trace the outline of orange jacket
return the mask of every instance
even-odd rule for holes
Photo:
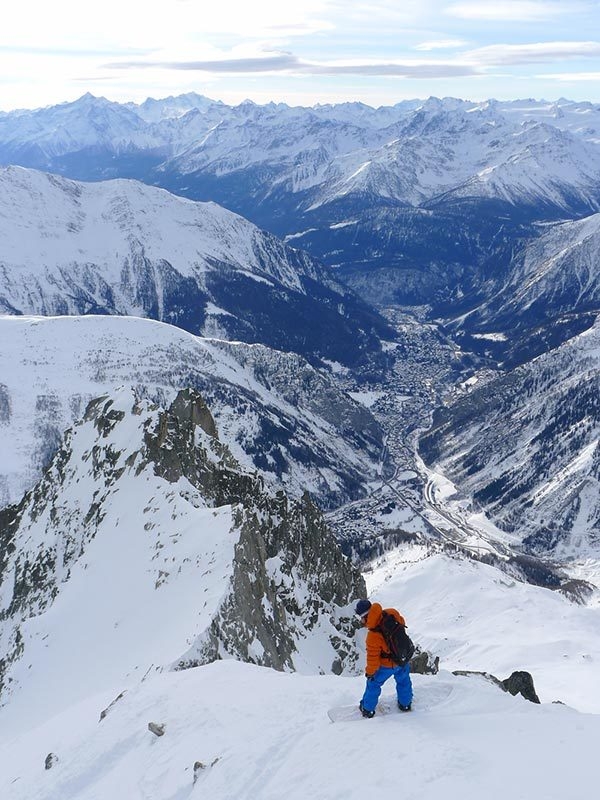
[[[367,676],[371,676],[381,667],[394,667],[398,665],[389,659],[382,657],[382,653],[388,652],[388,648],[383,634],[373,629],[377,627],[381,622],[383,609],[379,603],[373,603],[369,611],[366,621],[366,626],[368,629],[366,640],[366,650],[367,660],[365,672]],[[389,608],[385,609],[386,613],[393,615],[402,625],[406,625],[404,618],[396,609]]]

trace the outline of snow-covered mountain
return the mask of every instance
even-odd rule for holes
[[[104,316],[40,318],[0,316],[0,423],[4,445],[0,468],[0,505],[20,500],[22,493],[34,485],[56,450],[65,430],[79,418],[91,398],[133,385],[141,396],[160,404],[170,404],[179,389],[188,386],[200,391],[212,409],[220,436],[246,469],[258,469],[268,485],[284,489],[297,499],[307,490],[326,507],[365,494],[367,485],[381,474],[384,445],[382,430],[368,410],[343,392],[326,372],[318,372],[299,356],[275,351],[262,346],[203,339],[169,325],[146,319]]]
[[[0,690],[2,704],[9,703],[1,723],[14,714],[20,725],[59,713],[64,707],[122,682],[139,683],[148,671],[185,668],[231,657],[279,669],[313,673],[352,670],[357,658],[349,603],[366,592],[361,575],[342,554],[308,495],[291,502],[282,491],[267,490],[258,475],[244,470],[217,436],[214,420],[202,397],[193,390],[181,390],[167,408],[141,401],[130,388],[90,402],[82,419],[67,434],[44,476],[17,506],[5,507],[0,516]]]
[[[380,347],[378,336],[388,329],[383,321],[304,252],[292,249],[240,217],[216,205],[193,202],[137,182],[120,180],[86,185],[24,168],[0,169],[0,233],[3,245],[0,267],[0,311],[11,314],[115,314],[144,316],[168,322],[195,333],[266,344],[281,350],[301,352],[309,357],[356,364],[370,355],[375,365]]]
[[[598,442],[600,434],[600,323],[560,347],[478,388],[476,384],[469,393],[435,414],[432,428],[420,439],[420,451],[427,463],[450,478],[464,497],[470,497],[487,512],[498,526],[513,533],[531,549],[564,558],[597,558],[600,551],[600,452]]]

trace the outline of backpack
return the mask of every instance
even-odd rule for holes
[[[398,621],[393,615],[383,611],[382,614],[382,620],[375,630],[379,631],[384,637],[388,648],[388,652],[382,652],[382,656],[389,659],[400,666],[404,666],[410,661],[415,651],[415,647],[412,641],[406,632],[405,626]]]

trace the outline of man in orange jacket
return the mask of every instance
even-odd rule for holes
[[[411,710],[411,706],[413,694],[410,676],[410,663],[400,666],[389,658],[388,648],[384,636],[378,628],[381,622],[384,609],[379,603],[372,603],[368,600],[362,599],[356,604],[355,611],[356,615],[367,628],[366,647],[367,660],[365,673],[367,680],[365,691],[359,705],[360,710],[364,717],[370,718],[374,716],[377,704],[383,684],[393,675],[395,679],[398,705],[400,710],[406,712]],[[404,618],[396,609],[389,608],[384,611],[394,616],[402,625],[406,625]]]

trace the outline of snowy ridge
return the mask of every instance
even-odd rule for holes
[[[244,219],[212,203],[196,203],[135,181],[112,181],[90,184],[75,182],[31,170],[11,167],[0,170],[0,219],[2,223],[5,303],[14,305],[20,313],[40,312],[32,297],[27,305],[27,285],[37,278],[41,293],[49,298],[58,295],[57,287],[45,282],[49,273],[55,278],[68,267],[72,270],[78,262],[91,276],[95,270],[115,295],[114,304],[117,311],[142,311],[144,307],[136,304],[136,276],[133,265],[137,259],[157,266],[168,257],[174,269],[184,278],[193,277],[204,286],[204,276],[217,262],[264,280],[272,279],[295,291],[302,291],[299,272],[316,280],[322,276],[314,262],[293,253]],[[48,302],[46,313],[56,312],[58,302],[67,303],[64,294]],[[93,294],[98,305],[109,300]],[[163,298],[157,297],[158,306],[164,307]]]
[[[41,471],[55,451],[65,429],[80,417],[90,399],[124,386],[135,386],[139,393],[154,402],[171,403],[177,391],[187,385],[200,390],[212,409],[220,436],[247,469],[258,469],[270,485],[283,486],[296,498],[307,490],[326,504],[364,493],[367,482],[378,477],[383,449],[383,434],[368,410],[339,390],[328,375],[317,371],[299,356],[273,351],[265,347],[198,338],[170,325],[137,318],[91,316],[50,318],[0,317],[0,421],[5,447],[0,473],[0,497],[2,504],[15,501],[40,478]]]
[[[121,682],[138,683],[148,671],[187,667],[231,657],[280,669],[340,673],[353,668],[356,657],[346,606],[365,589],[359,574],[342,555],[310,499],[290,502],[282,492],[267,492],[258,476],[244,471],[215,435],[214,422],[201,397],[191,390],[180,392],[167,410],[137,399],[130,389],[90,402],[83,420],[70,431],[41,481],[16,506],[5,509],[0,519],[0,681],[2,725],[31,725],[84,698]]]

